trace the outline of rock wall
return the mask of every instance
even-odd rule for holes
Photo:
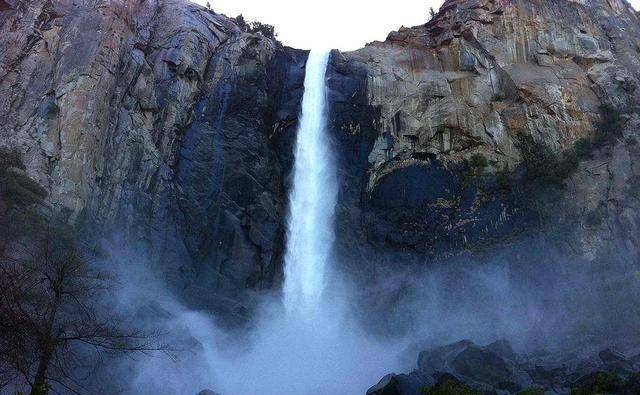
[[[424,25],[392,32],[385,42],[375,42],[358,51],[334,56],[332,117],[345,168],[345,191],[351,190],[358,212],[346,207],[340,217],[352,219],[343,227],[360,232],[358,244],[372,245],[380,254],[390,250],[440,257],[505,241],[527,230],[569,221],[577,228],[580,254],[594,258],[595,247],[585,245],[596,239],[617,238],[602,233],[634,234],[639,222],[634,208],[622,215],[623,207],[638,207],[635,195],[629,194],[639,173],[631,158],[636,156],[640,94],[640,31],[638,15],[625,1],[446,1],[436,16]],[[598,209],[616,225],[601,230],[584,224],[585,213]],[[551,179],[540,182],[532,167],[546,168]],[[629,245],[637,252],[637,239],[624,236]],[[344,76],[361,76],[357,87]],[[557,188],[534,184],[559,184]]]
[[[0,9],[0,145],[20,150],[29,174],[50,192],[49,205],[84,234],[97,239],[106,236],[120,241],[117,246],[133,245],[150,259],[171,284],[197,306],[224,312],[228,317],[246,318],[251,291],[271,287],[277,281],[282,251],[286,168],[303,86],[305,53],[284,47],[271,38],[246,32],[236,21],[182,0],[31,1],[9,0]]]
[[[638,157],[640,54],[639,15],[623,0],[477,0],[448,0],[429,23],[391,33],[387,39],[351,53],[333,52],[328,74],[331,125],[341,177],[336,250],[341,265],[366,282],[401,265],[430,262],[498,246],[514,252],[534,232],[542,232],[562,245],[557,247],[591,263],[638,261]],[[174,288],[193,305],[241,321],[248,317],[252,303],[261,290],[276,288],[281,276],[287,184],[293,141],[303,88],[305,52],[285,47],[260,33],[250,33],[237,21],[182,0],[36,0],[2,0],[0,8],[0,145],[20,151],[29,174],[49,191],[49,205],[88,238],[109,237],[143,251]],[[362,289],[375,300],[395,297],[395,293]]]
[[[566,394],[575,393],[593,394],[601,392],[621,394],[632,394],[640,390],[640,376],[638,372],[638,355],[626,355],[607,348],[600,350],[582,350],[570,358],[550,353],[539,355],[518,355],[507,341],[499,340],[485,346],[480,346],[468,340],[463,340],[455,343],[420,352],[417,364],[417,369],[408,374],[389,374],[367,391],[367,395],[380,395],[384,394],[405,395],[421,393],[458,393],[462,394],[525,393],[537,394],[552,393]]]

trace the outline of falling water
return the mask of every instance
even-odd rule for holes
[[[287,248],[285,258],[285,277],[284,292],[285,306],[289,313],[309,315],[318,309],[323,290],[326,267],[330,257],[334,238],[333,219],[337,190],[334,163],[326,128],[327,109],[325,75],[330,51],[311,51],[307,60],[301,121],[297,134],[295,149],[295,162],[293,172],[293,185],[290,195],[287,235]]]
[[[295,158],[287,227],[287,247],[285,255],[284,314],[280,303],[272,304],[266,299],[259,321],[250,337],[251,347],[247,350],[244,336],[236,343],[237,335],[221,332],[203,313],[186,310],[170,299],[165,308],[179,317],[169,323],[173,329],[176,321],[185,329],[189,345],[194,338],[202,344],[202,352],[196,353],[197,360],[191,354],[181,362],[176,377],[176,365],[159,363],[154,359],[145,360],[133,387],[150,389],[146,393],[195,393],[194,382],[201,388],[207,386],[226,394],[254,394],[303,395],[364,393],[368,387],[388,372],[401,369],[394,350],[405,349],[405,345],[391,345],[372,339],[358,324],[349,308],[350,288],[342,276],[335,276],[330,289],[324,285],[330,274],[334,236],[334,212],[338,191],[335,163],[327,130],[327,93],[325,77],[329,53],[312,51],[307,61],[301,121],[296,140],[294,154]],[[138,293],[138,281],[129,281]],[[358,367],[357,375],[353,373],[354,365]]]

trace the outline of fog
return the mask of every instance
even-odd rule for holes
[[[121,287],[117,293],[117,309],[134,313],[147,328],[160,329],[163,340],[173,348],[170,352],[118,360],[109,376],[117,375],[125,393],[148,394],[166,393],[194,394],[206,388],[222,394],[362,394],[387,373],[414,370],[418,351],[466,338],[483,345],[497,339],[507,339],[519,352],[564,351],[624,344],[638,339],[640,289],[632,261],[609,265],[603,272],[602,265],[555,254],[547,248],[534,262],[525,250],[522,256],[511,256],[511,252],[527,248],[515,246],[509,253],[494,254],[482,261],[473,261],[466,257],[439,263],[427,263],[418,269],[411,265],[382,274],[379,283],[365,291],[340,270],[341,262],[332,262],[333,270],[328,273],[324,300],[315,316],[303,320],[286,315],[280,296],[265,295],[252,329],[224,329],[216,324],[216,317],[208,313],[193,311],[183,305],[168,290],[162,279],[153,275],[138,253],[112,254],[108,263],[115,271]],[[393,301],[385,305],[375,298],[394,295]],[[125,251],[124,245],[108,246],[111,251]],[[403,329],[400,334],[385,330],[390,326]]]
[[[480,253],[462,255],[439,261],[383,254],[367,262],[347,262],[335,253],[334,213],[339,185],[326,126],[326,98],[325,73],[329,52],[312,53],[307,64],[302,118],[297,135],[287,229],[283,295],[261,294],[249,329],[220,326],[214,313],[191,310],[178,299],[140,251],[129,250],[124,242],[103,247],[112,253],[103,266],[112,268],[120,286],[113,308],[136,317],[134,324],[159,333],[162,342],[170,347],[166,353],[115,361],[102,381],[117,377],[116,386],[131,394],[195,394],[206,388],[225,395],[264,394],[362,394],[387,373],[412,371],[419,351],[466,338],[482,345],[505,338],[521,353],[558,352],[570,353],[612,345],[638,344],[640,284],[634,259],[621,253],[589,261],[547,240],[542,234],[523,237],[520,242],[502,245]]]
[[[404,349],[403,340],[375,338],[355,322],[346,302],[351,300],[347,286],[331,274],[325,300],[315,315],[302,320],[295,316],[287,315],[280,298],[266,296],[258,311],[259,316],[253,329],[222,329],[216,325],[216,317],[207,313],[189,310],[170,293],[159,279],[144,268],[143,259],[129,255],[113,256],[109,263],[116,270],[121,286],[118,291],[117,310],[135,314],[147,329],[160,330],[162,341],[172,347],[170,352],[119,360],[118,374],[125,380],[125,392],[150,394],[165,393],[190,394],[208,388],[223,394],[346,394],[361,393],[390,371],[410,367],[400,365],[397,350]]]
[[[139,311],[150,310],[141,318],[145,327],[152,328],[156,325],[167,336],[166,343],[184,352],[176,352],[173,359],[145,358],[122,370],[136,372],[130,379],[130,391],[137,393],[195,393],[204,387],[226,394],[351,394],[364,391],[390,369],[398,368],[398,358],[391,350],[399,348],[373,338],[354,321],[347,304],[351,298],[348,285],[332,269],[340,266],[333,255],[334,229],[333,219],[338,187],[331,142],[326,127],[327,109],[325,76],[329,55],[327,51],[311,51],[307,62],[301,119],[296,138],[295,157],[289,203],[283,297],[262,297],[253,330],[229,332],[216,327],[215,317],[186,309],[164,290],[160,281],[144,271],[131,273],[132,269],[141,265],[120,265],[117,277],[125,280],[118,309],[133,308],[131,313],[140,315]],[[143,306],[153,300],[155,305]]]
[[[407,337],[407,343],[414,343],[411,358],[415,358],[417,351],[467,338],[482,345],[500,339],[508,340],[518,352],[535,353],[543,351],[563,353],[587,348],[598,350],[608,346],[633,347],[640,339],[637,329],[640,325],[640,282],[637,259],[624,253],[617,256],[588,260],[559,248],[542,234],[514,244],[495,247],[493,251],[471,256],[460,256],[441,261],[425,262],[417,267],[408,265],[404,270],[397,267],[379,275],[383,284],[382,291],[359,295],[360,299],[379,300],[375,309],[386,310],[390,318],[369,323],[372,328],[381,327]],[[393,322],[395,326],[389,327],[387,322]]]

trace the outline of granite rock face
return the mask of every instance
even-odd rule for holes
[[[279,271],[283,244],[284,192],[285,168],[290,161],[278,151],[289,151],[302,93],[305,53],[283,47],[271,38],[245,32],[234,20],[182,0],[66,1],[31,1],[7,0],[0,9],[0,137],[2,146],[19,150],[30,175],[49,191],[49,204],[86,235],[116,238],[124,249],[127,243],[144,252],[175,288],[191,299],[194,304],[242,319],[246,315],[249,291],[272,287]]]
[[[408,374],[390,374],[381,379],[379,383],[368,390],[367,395],[406,395],[422,393],[501,394],[529,393],[536,394],[555,393],[553,394],[598,393],[631,394],[638,389],[638,367],[635,361],[637,356],[623,354],[610,349],[595,350],[584,350],[570,357],[549,353],[534,355],[519,354],[514,352],[508,342],[500,340],[485,346],[480,346],[468,340],[462,341],[423,351],[419,355],[416,369]]]
[[[392,250],[439,257],[504,241],[524,231],[546,225],[572,222],[580,230],[573,241],[584,256],[593,259],[606,246],[594,245],[618,232],[637,257],[636,232],[638,225],[637,198],[630,194],[639,172],[634,163],[640,113],[640,31],[638,15],[625,1],[450,1],[446,1],[434,18],[424,25],[392,32],[386,41],[371,43],[361,50],[334,56],[329,78],[332,85],[334,131],[343,157],[345,198],[358,203],[343,206],[344,229],[359,229],[358,240],[383,252]],[[558,184],[552,204],[532,204],[532,200],[548,199],[550,192],[532,185],[539,175],[532,168],[545,169],[549,178],[540,184]],[[586,214],[595,210],[604,220],[597,226],[583,224]],[[353,76],[359,76],[359,84],[352,83]]]
[[[638,15],[624,0],[518,0],[448,0],[429,23],[391,33],[387,39],[351,53],[332,52],[328,73],[331,130],[335,145],[341,182],[337,220],[336,250],[340,263],[371,284],[374,264],[418,263],[502,244],[530,231],[561,236],[563,249],[590,263],[638,260],[639,138],[640,25]],[[0,146],[19,150],[28,174],[48,191],[49,205],[84,235],[97,240],[105,237],[144,253],[173,288],[196,306],[240,321],[248,318],[256,291],[276,288],[281,277],[288,176],[292,162],[292,146],[303,90],[305,52],[288,48],[261,34],[248,32],[237,21],[182,0],[132,0],[50,1],[0,0]]]

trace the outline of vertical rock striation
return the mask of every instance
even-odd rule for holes
[[[639,170],[632,165],[639,125],[640,31],[638,15],[626,1],[446,1],[436,16],[424,25],[392,32],[384,42],[374,42],[357,51],[333,56],[333,123],[347,175],[344,190],[352,190],[352,200],[341,217],[351,219],[345,228],[361,230],[359,240],[385,251],[391,250],[440,256],[505,240],[520,232],[538,226],[549,218],[578,216],[602,206],[605,217],[618,219],[623,206],[635,205],[624,191],[632,187]],[[561,210],[533,207],[531,200],[549,198],[549,191],[541,191],[553,183],[565,186],[557,203]],[[637,215],[627,211],[624,230],[612,231],[634,233],[638,223]],[[547,168],[540,189],[531,185],[540,178],[531,168]],[[611,178],[606,180],[594,168],[605,162]],[[590,229],[577,237],[583,242],[607,236],[593,236]],[[636,250],[638,240],[626,237]],[[576,201],[575,195],[589,198]]]
[[[272,38],[246,32],[233,20],[182,0],[64,1],[28,1],[8,0],[0,10],[0,136],[3,145],[20,150],[30,175],[50,192],[49,204],[70,222],[97,238],[116,235],[146,252],[172,285],[203,307],[223,311],[239,318],[246,312],[248,290],[271,287],[280,267],[283,240],[284,182],[289,161],[280,157],[279,152],[288,151],[301,97],[305,53],[283,47]]]

